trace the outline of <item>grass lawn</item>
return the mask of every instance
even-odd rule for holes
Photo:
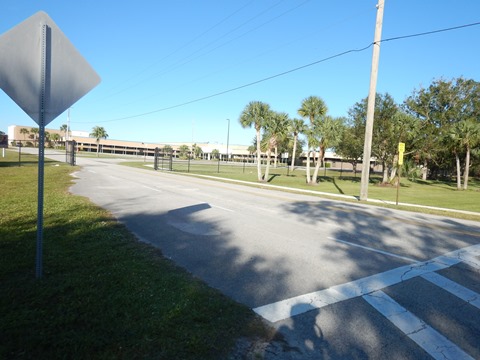
[[[225,297],[165,259],[158,250],[137,241],[127,229],[118,223],[105,211],[95,206],[86,199],[68,194],[68,188],[71,183],[70,173],[76,169],[64,164],[47,161],[45,167],[44,256],[44,275],[42,279],[35,279],[35,269],[37,186],[37,169],[36,156],[22,154],[22,167],[17,166],[18,154],[7,150],[7,158],[0,158],[0,195],[3,199],[0,214],[0,359],[210,359],[225,358],[238,337],[267,337],[270,331],[251,310]]]
[[[465,191],[457,191],[455,182],[410,180],[403,176],[399,193],[399,202],[452,209],[479,212],[479,217],[458,215],[462,217],[480,220],[480,180],[472,178],[469,183],[469,189]],[[286,167],[270,168],[269,175],[268,184],[288,187],[294,189],[310,190],[335,194],[349,195],[358,197],[360,192],[360,171],[356,175],[351,172],[334,170],[320,171],[318,184],[313,186],[305,183],[305,169],[298,168],[291,172]],[[203,162],[191,161],[189,166],[187,161],[173,163],[174,172],[205,175],[251,182],[258,185],[257,178],[257,170],[255,165],[249,164],[245,166],[243,164],[227,165],[213,160],[210,165]],[[386,201],[396,201],[397,188],[393,186],[380,186],[381,177],[377,174],[371,174],[371,181],[368,194],[369,199],[376,199]],[[152,160],[146,162],[140,161],[129,161],[121,164],[133,166],[152,169]],[[436,213],[429,210],[425,212]],[[413,209],[404,207],[404,209]]]

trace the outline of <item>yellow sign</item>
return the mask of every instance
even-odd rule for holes
[[[398,165],[403,165],[403,152],[399,152]]]
[[[398,145],[398,149],[399,153],[401,153],[405,152],[405,143],[401,143],[401,141]]]

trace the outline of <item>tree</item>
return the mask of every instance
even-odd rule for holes
[[[453,124],[450,135],[454,143],[454,151],[456,160],[457,176],[457,189],[461,190],[461,168],[458,150],[465,150],[464,182],[463,187],[464,191],[468,188],[468,184],[470,163],[470,155],[473,147],[480,143],[480,123],[472,119],[469,119]]]
[[[288,127],[290,122],[289,115],[283,112],[272,112],[265,125],[265,131],[269,140],[271,149],[274,149],[275,156],[274,157],[274,167],[277,168],[278,154],[278,149],[280,144],[287,138],[288,134]]]
[[[171,155],[173,152],[173,148],[169,145],[165,145],[162,150],[164,155],[167,154]]]
[[[197,144],[193,144],[192,147],[192,155],[194,159],[195,159],[201,156],[203,152],[201,148]]]
[[[31,133],[30,137],[34,140],[34,147],[36,147],[37,135],[38,137],[39,132],[39,128],[31,128],[30,133]]]
[[[336,153],[340,155],[348,162],[352,164],[355,177],[356,175],[358,163],[361,163],[363,154],[364,147],[365,125],[362,118],[357,116],[357,114],[352,107],[349,111],[349,117],[344,119],[344,129],[340,140],[336,148]]]
[[[212,159],[219,159],[220,151],[217,149],[213,149],[211,153]]]
[[[321,134],[320,144],[319,161],[324,166],[324,158],[326,149],[333,148],[337,146],[341,139],[344,128],[342,118],[334,118],[330,116],[325,116],[321,122],[316,122],[315,126],[319,128],[315,130],[318,134]],[[317,179],[319,168],[319,164],[317,164],[313,177]]]
[[[464,167],[464,188],[468,188],[468,181],[472,146],[476,146],[477,142],[476,129],[480,116],[480,83],[473,80],[461,78],[449,80],[440,79],[433,81],[428,88],[414,91],[412,95],[405,100],[405,107],[407,111],[419,119],[421,131],[417,142],[420,148],[419,155],[427,158],[429,162],[433,162],[440,170],[445,169],[450,172],[452,162],[456,164],[457,176],[457,187],[461,189],[461,164],[460,155],[465,155]]]
[[[422,179],[426,180],[430,170],[434,165],[437,167],[441,166],[441,161],[442,155],[445,151],[445,131],[447,127],[446,118],[447,112],[451,112],[450,99],[444,95],[438,96],[441,93],[445,94],[447,90],[451,85],[441,79],[440,81],[435,81],[427,88],[422,88],[413,92],[404,102],[404,108],[406,112],[417,118],[419,122],[418,131],[418,135],[414,140],[412,145],[416,152],[416,158],[423,164],[422,173]]]
[[[387,93],[376,95],[374,121],[375,125],[373,129],[372,140],[372,154],[377,160],[381,162],[383,175],[382,183],[387,184],[389,183],[389,172],[395,165],[395,155],[397,154],[398,146],[398,137],[395,130],[394,121],[394,116],[399,110],[398,106],[391,95]],[[365,99],[365,106],[367,103],[367,99]]]
[[[326,150],[321,148],[320,140],[318,137],[319,134],[314,130],[318,130],[318,126],[315,126],[315,122],[322,121],[322,117],[326,115],[327,111],[327,107],[324,101],[320,98],[316,96],[311,96],[302,100],[301,106],[298,110],[298,114],[302,117],[309,120],[309,128],[307,132],[307,157],[306,180],[308,184],[316,184],[316,177],[312,178],[310,174],[310,153],[313,148],[314,151],[319,148],[319,155],[316,162],[315,169],[317,170],[314,172],[318,174],[318,169],[320,166],[320,159],[324,157],[320,154]]]
[[[97,147],[97,158],[99,155],[99,149],[100,139],[104,139],[108,138],[109,135],[108,134],[104,128],[100,126],[96,126],[92,128],[92,132],[88,135],[96,139]]]
[[[55,133],[51,135],[51,139],[54,143],[54,147],[56,148],[58,143],[58,140],[59,142],[61,138],[59,134],[57,133]]]
[[[240,124],[245,128],[254,126],[256,132],[256,136],[257,158],[258,158],[257,165],[257,177],[258,181],[263,181],[261,167],[261,131],[267,118],[270,114],[270,107],[268,104],[258,101],[252,101],[245,107],[240,116],[239,119]]]
[[[68,136],[67,137],[68,128],[67,124],[64,124],[60,126],[60,131],[64,133],[64,137],[65,141],[67,140]]]
[[[50,136],[51,136],[49,132],[47,131],[45,131],[44,134],[44,138],[45,144],[49,144],[50,147],[52,145],[48,143],[51,141],[50,140]]]
[[[396,166],[395,161],[395,157],[397,153],[399,139],[395,123],[395,116],[400,109],[392,97],[388,93],[376,95],[375,103],[374,126],[372,136],[372,155],[381,163],[383,175],[382,183],[389,183],[389,170],[391,170]],[[349,115],[354,117],[356,122],[361,122],[363,128],[365,127],[366,121],[367,107],[368,99],[364,98],[350,109]],[[369,164],[364,164],[364,166],[369,166]]]
[[[293,147],[291,165],[291,169],[289,170],[293,171],[294,169],[295,160],[297,147],[298,135],[305,132],[307,127],[302,119],[295,119],[297,118],[290,120],[288,127],[289,134],[290,133],[293,137]]]
[[[179,150],[179,154],[180,158],[185,159],[187,159],[190,152],[190,149],[188,145],[183,144],[183,145],[180,146],[178,152]]]
[[[20,134],[22,134],[24,138],[25,141],[26,139],[26,135],[30,134],[30,131],[29,130],[25,128],[21,128],[20,130]]]

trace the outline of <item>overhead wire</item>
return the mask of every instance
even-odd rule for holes
[[[127,79],[115,85],[113,89],[122,85],[139,76],[157,64],[167,59],[181,50],[185,48],[213,30],[244,9],[254,2],[256,0],[251,0],[216,23],[190,40],[181,45],[166,55],[152,63]],[[140,81],[128,87],[122,89],[103,98],[102,100],[119,94],[125,91],[142,83],[144,81]]]
[[[211,49],[193,58],[189,59],[192,55],[223,38],[225,35],[218,38],[207,45],[186,57],[184,62],[179,63],[175,66],[171,67],[170,69],[158,74],[153,75],[148,79],[153,79],[160,75],[163,75],[169,72],[177,69],[201,57],[209,54],[218,49],[227,45],[252,32],[257,30],[262,27],[283,16],[295,10],[313,0],[306,0],[301,3],[264,22],[253,28],[231,39],[226,41]],[[143,83],[143,80],[125,89],[120,91],[116,94],[125,91]],[[235,30],[239,28],[253,19],[257,18],[261,14],[259,14],[243,23],[242,25],[235,28]],[[277,4],[269,8],[261,13],[262,14],[279,4],[278,2]],[[140,101],[138,100],[131,102],[127,104],[131,104]],[[149,97],[157,96],[155,94]],[[145,97],[140,100],[146,99]],[[234,31],[230,31],[228,34]]]
[[[149,81],[179,68],[202,56],[203,56],[229,43],[230,41],[216,47],[212,50],[194,57],[193,56],[197,54],[234,32],[273,9],[286,0],[278,0],[276,3],[240,24],[234,28],[199,48],[180,60],[176,63],[171,65],[162,71],[151,74],[145,79],[140,80],[131,85],[124,88],[106,97],[107,98],[121,93],[131,89],[143,83],[148,80]],[[238,13],[255,1],[252,0],[224,18],[208,29],[160,59],[127,80],[122,82],[123,84],[140,75],[160,62],[165,60],[194,42]],[[312,0],[306,0],[300,6],[307,2]]]
[[[267,77],[251,82],[212,94],[174,105],[161,108],[151,111],[124,117],[101,121],[96,121],[96,123],[102,123],[118,121],[141,117],[181,107],[194,103],[202,101],[232,92],[264,82],[292,73],[321,63],[356,52],[363,52],[376,44],[373,42],[364,47],[356,49],[352,49],[335,54],[307,64]],[[382,39],[378,42],[384,42],[400,40],[415,37],[425,36],[437,33],[451,31],[474,26],[480,25],[480,21],[474,23],[466,24],[458,26],[446,28],[425,32],[406,35]],[[83,123],[91,123],[89,122],[80,122]]]

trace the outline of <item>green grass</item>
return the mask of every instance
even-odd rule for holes
[[[165,259],[158,250],[137,241],[128,230],[117,222],[105,211],[93,205],[86,199],[68,194],[68,188],[71,184],[70,173],[76,169],[61,163],[47,162],[45,166],[44,275],[42,279],[35,279],[35,267],[37,176],[36,157],[24,155],[21,168],[17,166],[17,153],[7,152],[7,158],[0,158],[1,195],[0,223],[0,359],[208,359],[225,358],[237,338],[245,336],[268,336],[269,330],[251,310],[225,297]]]
[[[441,181],[411,181],[403,176],[399,193],[399,202],[459,210],[478,212],[480,217],[480,181],[472,178],[469,183],[469,189],[465,191],[456,190],[456,183]],[[341,194],[359,197],[360,188],[360,172],[355,175],[351,172],[332,170],[325,171],[321,169],[317,185],[310,185],[306,184],[305,170],[298,168],[292,172],[283,167],[271,168],[267,184],[287,187],[293,190],[297,189],[324,192],[337,195]],[[209,175],[221,178],[247,181],[257,185],[257,168],[251,164],[245,166],[241,164],[235,165],[227,165],[222,162],[218,168],[218,162],[214,161],[209,164],[202,162],[190,161],[189,174]],[[397,188],[393,186],[379,186],[381,179],[379,175],[372,173],[368,193],[369,199],[375,199],[396,202]],[[151,169],[152,160],[146,162],[130,161],[121,164],[125,165]],[[188,170],[187,162],[173,163],[173,171],[185,174]],[[454,216],[479,220],[476,216],[457,215]],[[439,213],[433,210],[419,210],[424,212]],[[402,209],[414,210],[407,206]]]

